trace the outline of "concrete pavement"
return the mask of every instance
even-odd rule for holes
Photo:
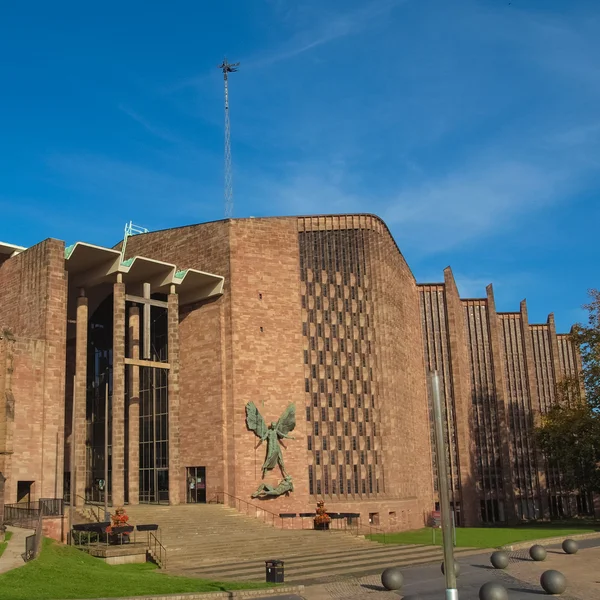
[[[34,534],[34,531],[15,527],[7,526],[7,531],[13,532],[13,535],[9,542],[7,547],[0,558],[0,574],[5,572],[25,565],[22,555],[25,553],[25,541],[28,536]]]

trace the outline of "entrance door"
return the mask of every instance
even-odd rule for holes
[[[169,503],[169,471],[166,469],[160,469],[156,471],[157,482],[158,496],[158,503]]]
[[[187,503],[206,503],[206,468],[202,466],[198,467],[187,467]]]
[[[32,481],[17,481],[17,503],[31,503],[31,489],[34,482]]]

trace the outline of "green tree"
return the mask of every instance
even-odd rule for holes
[[[564,488],[586,492],[600,492],[600,290],[590,290],[591,302],[583,307],[588,311],[588,325],[579,324],[574,327],[571,334],[573,342],[580,348],[582,363],[581,379],[566,379],[557,384],[557,404],[542,417],[542,422],[536,431],[537,443],[547,459],[550,467],[559,468]]]
[[[582,375],[587,401],[594,409],[600,410],[600,291],[592,288],[589,292],[591,302],[583,306],[588,312],[588,325],[576,324],[571,334],[574,343],[579,346],[581,354],[583,371]]]
[[[549,466],[558,468],[564,487],[571,490],[578,490],[582,492],[600,492],[600,415],[584,401],[579,400],[574,402],[556,405],[543,417],[541,426],[537,431],[537,440],[540,448],[548,460]]]

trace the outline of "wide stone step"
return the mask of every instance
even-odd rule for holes
[[[243,533],[238,535],[208,536],[200,534],[191,536],[186,534],[174,535],[172,533],[163,531],[158,537],[164,541],[174,541],[180,544],[212,544],[219,545],[223,544],[232,545],[238,543],[250,544],[256,542],[260,542],[264,545],[271,543],[283,546],[287,544],[303,544],[307,543],[317,547],[342,546],[346,545],[361,546],[370,546],[374,543],[360,538],[356,538],[349,535],[324,539],[318,534],[311,537],[300,536],[274,537],[251,534],[244,536]]]
[[[278,547],[283,548],[287,551],[303,548],[326,551],[329,550],[351,548],[367,548],[369,545],[361,544],[343,543],[333,544],[317,544],[309,542],[293,541],[283,544],[266,544],[261,538],[254,540],[248,540],[243,543],[235,544],[231,542],[220,541],[219,543],[207,544],[201,541],[194,543],[189,540],[164,540],[166,539],[159,540],[167,549],[188,548],[206,548],[207,552],[213,552],[221,550],[227,550],[232,551],[236,549],[253,548],[263,548]]]
[[[407,546],[405,547],[385,547],[369,549],[340,550],[318,554],[313,553],[308,554],[304,553],[292,554],[286,549],[279,552],[266,552],[259,558],[256,551],[252,554],[246,553],[247,559],[241,561],[238,556],[237,561],[240,565],[251,564],[257,561],[271,559],[275,556],[294,565],[306,563],[311,564],[320,564],[324,562],[350,561],[388,556],[415,556],[426,553],[440,552],[436,549],[428,546]],[[175,564],[183,564],[187,561],[191,569],[197,555],[174,554],[168,554],[169,562]],[[223,570],[227,570],[232,560],[236,560],[234,554],[218,556],[211,556],[215,569],[221,564]]]
[[[307,582],[335,576],[379,572],[390,566],[404,566],[429,563],[441,561],[443,557],[441,550],[432,549],[418,554],[396,554],[392,553],[379,556],[370,555],[349,561],[340,559],[336,560],[315,560],[311,563],[302,562],[297,564],[292,559],[285,561],[285,581],[290,582]],[[178,573],[182,575],[218,580],[237,581],[265,581],[265,566],[264,561],[258,561],[251,564],[239,565],[231,564],[224,568],[189,568],[181,567],[175,564],[169,564],[169,571]],[[465,550],[456,552],[457,557],[469,551]]]
[[[347,531],[335,529],[325,532],[316,532],[309,528],[303,529],[291,529],[279,527],[221,505],[183,505],[173,507],[135,506],[128,509],[131,524],[156,523],[160,526],[159,538],[167,550],[167,565],[170,572],[224,581],[231,580],[265,581],[265,559],[279,558],[285,561],[286,581],[315,580],[337,574],[360,573],[379,570],[382,566],[412,564],[442,560],[441,548],[425,546],[396,546],[379,544]]]
[[[269,550],[268,546],[261,546],[259,550],[251,547],[241,548],[230,548],[222,547],[218,549],[207,550],[201,547],[181,546],[165,546],[170,557],[177,557],[177,556],[214,559],[215,560],[234,558],[238,558],[246,556],[253,558],[268,558],[273,555],[273,550]],[[306,546],[285,547],[285,549],[277,551],[279,555],[288,557],[295,556],[300,556],[305,554],[316,555],[326,555],[330,553],[344,552],[344,547],[322,548],[317,548],[306,545]],[[358,552],[363,549],[357,548]]]
[[[169,560],[183,560],[207,562],[215,563],[220,562],[226,562],[230,560],[255,559],[258,557],[262,559],[268,559],[273,557],[273,551],[252,549],[240,550],[223,548],[219,550],[207,551],[201,548],[182,547],[177,549],[171,549],[167,548],[167,555]],[[294,548],[285,548],[283,551],[275,552],[279,557],[284,558],[304,556],[328,556],[331,554],[349,554],[340,547],[331,549],[325,548],[316,549],[309,546],[303,546]],[[362,552],[372,552],[363,548]],[[357,549],[356,552],[361,552],[361,549]]]

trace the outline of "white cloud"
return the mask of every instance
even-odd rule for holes
[[[400,244],[421,256],[444,251],[509,230],[522,218],[529,218],[553,204],[565,201],[584,184],[588,165],[575,160],[567,160],[560,151],[553,155],[527,161],[526,157],[505,158],[516,152],[508,146],[479,159],[457,165],[447,174],[440,176],[425,172],[413,183],[394,191],[387,184],[385,193],[378,191],[378,181],[367,173],[353,172],[343,165],[298,164],[284,170],[284,178],[263,180],[258,186],[263,191],[256,194],[257,199],[269,198],[269,212],[279,214],[296,214],[336,212],[373,212],[382,217],[394,232]]]
[[[166,142],[179,144],[183,142],[181,139],[168,130],[155,125],[143,116],[122,104],[121,103],[118,107],[120,111],[129,117],[152,135]]]
[[[466,165],[457,168],[448,176],[433,178],[401,191],[382,207],[382,216],[391,227],[395,226],[402,236],[413,244],[420,244],[424,253],[440,251],[500,230],[510,225],[514,219],[532,212],[556,200],[570,174],[559,171],[552,171],[534,165],[508,160],[504,162],[499,160],[487,163]]]
[[[301,28],[290,36],[289,40],[278,47],[240,58],[244,69],[259,69],[271,66],[279,62],[289,60],[322,46],[358,33],[386,19],[394,8],[407,2],[409,0],[371,0],[359,8],[348,11],[329,11],[321,4],[309,7],[302,4],[296,5],[273,2],[274,8],[283,22],[292,23],[299,12],[309,15],[308,20],[312,23],[309,27]],[[189,87],[203,88],[215,75],[211,73],[198,74],[174,83],[164,90],[168,93],[177,92]]]
[[[349,12],[332,14],[324,11],[321,5],[318,10],[318,15],[315,19],[316,23],[309,29],[298,32],[282,47],[263,56],[251,57],[245,61],[246,65],[254,68],[269,66],[275,63],[293,58],[310,50],[337,40],[357,33],[364,30],[370,26],[377,20],[388,15],[392,9],[406,1],[407,0],[380,0],[368,2],[365,6]]]

